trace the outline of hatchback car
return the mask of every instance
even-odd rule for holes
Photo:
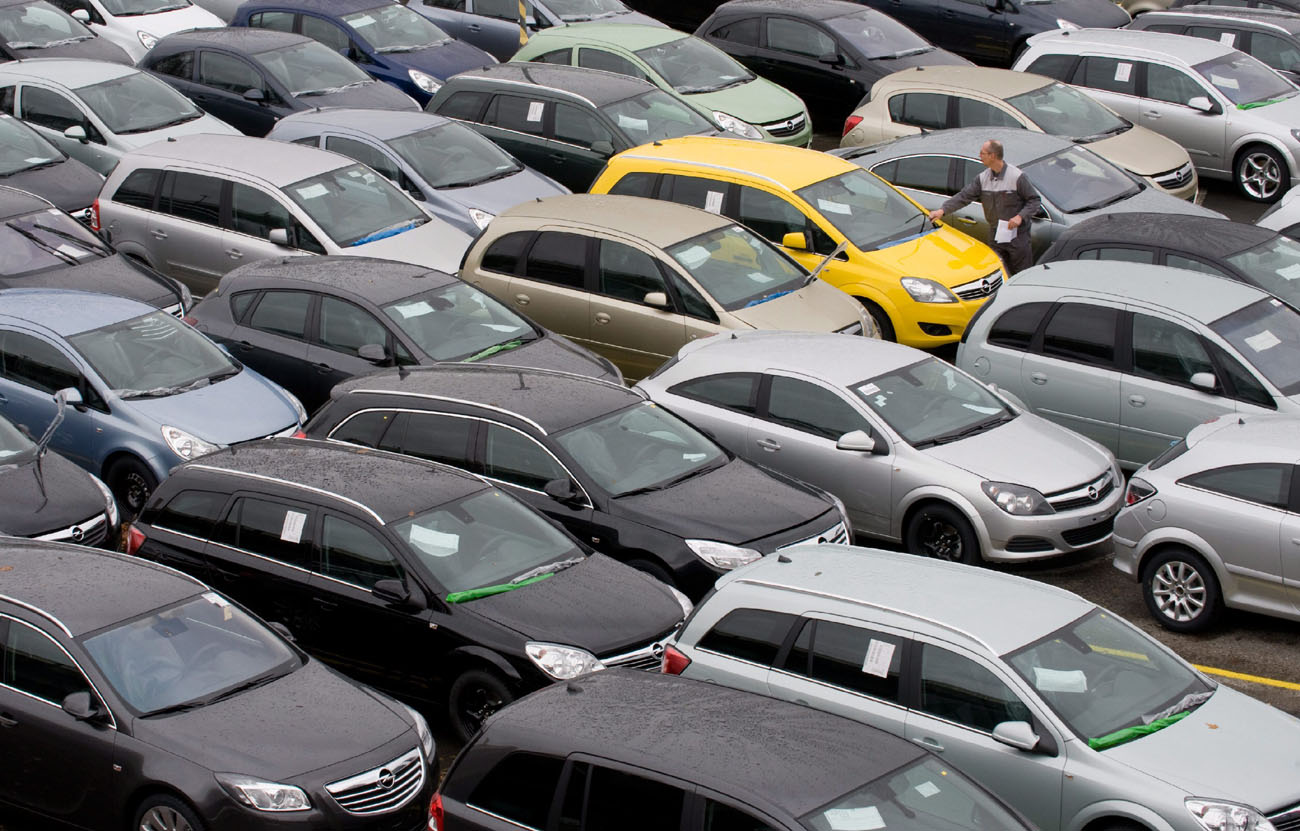
[[[226,25],[224,20],[187,0],[49,0],[107,40],[119,46],[135,61],[141,57],[162,37],[176,32],[199,28],[217,28]]]
[[[842,546],[801,546],[724,576],[666,651],[665,668],[687,677],[771,695],[853,718],[930,749],[978,780],[1039,828],[1163,828],[1172,831],[1288,827],[1296,815],[1300,787],[1289,773],[1300,761],[1300,724],[1290,715],[1212,680],[1132,624],[1068,591],[1008,574]]]
[[[793,93],[751,72],[728,55],[700,38],[658,26],[584,23],[546,30],[532,37],[511,60],[564,64],[608,71],[648,81],[718,124],[722,128],[741,137],[804,147],[811,143],[812,127],[803,102]]]
[[[288,623],[303,648],[388,692],[410,698],[447,702],[450,723],[462,742],[472,737],[487,716],[514,698],[557,680],[619,664],[657,670],[655,648],[676,629],[692,605],[679,592],[585,547],[525,505],[471,473],[421,460],[323,442],[283,439],[246,445],[177,468],[128,532],[130,551],[193,573],[269,619]]]
[[[1294,183],[1300,182],[1300,139],[1292,132],[1300,116],[1300,94],[1295,85],[1260,61],[1223,43],[1147,31],[1092,30],[1037,37],[1016,62],[1016,68],[1056,78],[1086,92],[1126,119],[1185,145],[1200,175],[1233,182],[1244,197],[1259,202],[1274,202]]]
[[[634,149],[613,157],[590,191],[648,197],[685,204],[731,218],[773,243],[807,269],[819,268],[821,278],[857,299],[871,316],[882,337],[924,348],[955,342],[980,304],[1002,284],[1005,272],[994,251],[956,229],[933,224],[918,204],[852,163],[816,151],[737,140],[685,138]]]
[[[279,121],[266,138],[327,149],[346,155],[381,173],[438,218],[474,236],[499,212],[523,201],[568,193],[567,188],[526,166],[492,142],[465,125],[431,114],[334,108],[294,114]]]
[[[0,5],[0,56],[5,60],[20,60],[34,58],[74,58],[112,62],[130,66],[134,60],[128,53],[107,39],[99,37],[81,21],[71,16],[57,4],[40,0],[1,0]]]
[[[1294,82],[1300,80],[1300,17],[1293,12],[1259,8],[1255,9],[1205,5],[1190,5],[1176,9],[1140,15],[1126,28],[1138,30],[1181,34],[1220,42],[1251,55]]]
[[[718,575],[784,545],[810,539],[847,540],[846,517],[839,501],[819,490],[737,459],[704,435],[632,391],[607,382],[567,373],[502,365],[460,364],[382,372],[344,382],[306,428],[307,435],[414,455],[459,466],[493,481],[568,529],[576,538],[697,598],[707,592]]]
[[[619,0],[529,0],[527,24],[530,31],[562,25],[595,21],[610,23],[628,23],[661,26],[667,25],[653,17],[633,10]]]
[[[264,136],[277,120],[292,113],[316,108],[337,106],[412,111],[419,109],[414,99],[390,85],[377,81],[350,60],[316,40],[292,33],[258,29],[225,29],[196,30],[163,37],[139,62],[139,66],[150,71],[209,112],[249,136]]]
[[[408,7],[430,20],[452,36],[478,47],[500,61],[508,61],[526,41],[529,33],[524,20],[531,2],[521,6],[518,0],[417,0],[407,3]]]
[[[123,155],[143,146],[167,139],[200,133],[238,135],[238,131],[203,110],[156,78],[129,66],[79,60],[55,59],[0,64],[0,111],[17,116],[62,151],[104,175],[111,173]]]
[[[1170,7],[1177,9],[1195,5],[1222,6],[1256,9],[1276,10],[1294,13],[1300,13],[1300,3],[1295,0],[1244,0],[1244,3],[1239,0],[1173,0]]]
[[[7,739],[25,750],[0,756],[0,801],[33,812],[44,823],[102,831],[127,828],[197,831],[207,828],[256,829],[345,828],[359,831],[423,827],[438,769],[434,739],[420,714],[308,658],[280,634],[199,581],[171,569],[121,555],[76,546],[13,540],[0,543],[6,574],[0,606],[0,702]]]
[[[294,393],[310,412],[326,401],[336,383],[383,366],[407,366],[448,361],[482,361],[556,369],[622,383],[621,373],[608,361],[533,323],[491,296],[445,273],[385,260],[345,257],[292,258],[258,261],[232,270],[190,313],[186,320],[249,366]]]
[[[308,147],[236,136],[192,136],[180,141],[159,143],[125,157],[107,180],[100,199],[95,202],[92,227],[120,249],[206,294],[224,273],[245,262],[291,254],[340,254],[381,257],[453,272],[472,238],[442,220],[434,219],[384,177],[342,155]]]
[[[1257,219],[1255,224],[1260,227],[1270,229],[1290,238],[1300,240],[1300,200],[1300,189],[1286,193]]]
[[[545,326],[609,358],[631,381],[645,377],[689,341],[718,332],[759,328],[876,335],[873,319],[858,301],[812,274],[768,242],[729,219],[696,208],[626,196],[574,195],[521,204],[499,215],[477,239],[462,262],[461,278],[500,298]]]
[[[1227,413],[1253,414],[1275,412],[1300,414],[1300,358],[1300,313],[1258,288],[1221,277],[1161,266],[1116,262],[1103,267],[1080,260],[1037,266],[1020,274],[981,313],[958,348],[957,365],[981,381],[994,383],[1026,404],[1029,410],[1086,435],[1111,450],[1125,468],[1135,468],[1157,456],[1199,423]]]
[[[87,216],[90,205],[102,186],[104,177],[81,162],[73,159],[48,141],[28,125],[6,113],[0,111],[0,178],[6,191],[11,188],[25,191],[50,202],[58,209]]]

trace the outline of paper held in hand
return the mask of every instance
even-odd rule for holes
[[[994,239],[995,243],[1009,243],[1014,241],[1018,234],[1019,228],[1010,228],[1007,220],[999,220],[997,226]]]

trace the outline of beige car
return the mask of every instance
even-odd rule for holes
[[[726,217],[692,207],[637,197],[577,194],[524,203],[498,215],[469,250],[459,276],[493,294],[541,324],[607,356],[632,383],[651,373],[688,341],[733,329],[780,329],[878,336],[878,330],[861,305],[847,294],[817,278],[771,244]]]
[[[907,69],[889,75],[874,84],[869,97],[846,121],[841,147],[868,145],[926,131],[963,127],[1017,127],[1073,139],[1093,152],[1176,197],[1192,200],[1197,196],[1198,179],[1187,151],[1179,144],[1151,130],[1136,125],[1077,90],[1040,75],[993,68],[932,66]]]

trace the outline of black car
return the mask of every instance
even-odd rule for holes
[[[297,439],[277,439],[243,445],[179,467],[162,483],[129,533],[130,550],[205,578],[267,619],[288,623],[303,648],[390,693],[423,701],[446,701],[452,726],[463,740],[474,734],[485,716],[514,698],[556,680],[618,664],[656,670],[663,644],[690,610],[690,602],[666,586],[587,548],[535,511],[476,476],[445,465],[338,444]]]
[[[719,128],[682,101],[646,81],[614,73],[545,62],[548,55],[542,55],[528,63],[507,63],[461,73],[449,79],[424,109],[428,112],[461,120],[529,166],[577,192],[586,192],[612,154],[657,140],[697,134],[720,135]]]
[[[133,61],[125,50],[96,34],[65,11],[46,0],[0,0],[0,61],[40,58],[73,58],[108,61],[132,66]]]
[[[969,61],[943,49],[936,48],[917,33],[883,13],[848,0],[803,0],[797,4],[782,0],[732,0],[720,6],[698,29],[695,34],[732,56],[758,74],[802,97],[821,128],[838,128],[878,79],[906,67],[948,64],[969,65]]]
[[[87,217],[90,208],[103,185],[105,177],[80,161],[71,158],[22,121],[4,112],[0,112],[0,179],[5,187],[16,188],[33,193],[47,200],[61,210]],[[0,109],[5,105],[0,100]]]
[[[157,75],[211,114],[250,136],[264,137],[277,120],[289,114],[319,107],[346,107],[417,111],[418,105],[410,96],[371,76],[347,58],[315,40],[301,35],[267,29],[226,28],[192,30],[162,37],[137,65]]]
[[[434,741],[425,721],[411,709],[352,682],[306,655],[239,606],[184,573],[123,555],[59,543],[10,540],[0,542],[4,570],[0,603],[0,802],[58,822],[60,828],[252,831],[308,827],[384,831],[424,828],[437,771]]]
[[[1274,8],[1242,8],[1206,4],[1182,6],[1165,11],[1151,11],[1138,16],[1125,28],[1187,35],[1221,42],[1253,56],[1294,82],[1300,81],[1300,16],[1293,11],[1281,11]]]
[[[694,32],[720,3],[720,0],[693,0],[686,2],[679,0],[626,0],[626,5],[635,10],[645,14],[677,30],[688,32]]]
[[[304,428],[310,436],[400,452],[457,465],[497,483],[558,522],[587,544],[677,587],[695,600],[707,592],[720,574],[785,545],[812,540],[847,542],[847,524],[842,506],[832,495],[737,459],[694,428],[630,390],[614,384],[567,373],[496,365],[456,364],[376,373],[339,384],[332,398]]]
[[[216,290],[199,302],[189,315],[194,326],[225,347],[242,362],[294,393],[310,412],[328,399],[330,390],[342,380],[383,367],[477,360],[551,368],[623,383],[622,375],[612,363],[559,335],[547,331],[475,287],[442,272],[393,261],[356,257],[285,257],[252,263],[226,273]]]

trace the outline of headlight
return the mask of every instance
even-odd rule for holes
[[[873,317],[862,308],[860,315],[862,319],[863,333],[866,337],[877,339],[882,339],[882,334],[880,328]]]
[[[745,121],[720,111],[714,111],[713,115],[717,123],[725,130],[749,139],[762,139],[762,134],[757,128]]]
[[[1185,799],[1185,805],[1196,821],[1207,831],[1274,831],[1274,825],[1256,809],[1239,804],[1192,797]]]
[[[927,303],[957,303],[957,298],[947,288],[933,280],[914,277],[903,277],[901,281],[902,286],[912,298],[918,302]]]
[[[408,73],[411,80],[418,88],[427,93],[434,94],[440,89],[443,83],[434,77],[414,69],[410,69]]]
[[[715,567],[726,570],[734,569],[761,558],[761,553],[753,549],[740,547],[715,541],[686,539],[685,543],[691,551]]]
[[[157,37],[144,31],[137,31],[137,37],[145,49],[152,49],[158,41]]]
[[[409,706],[403,705],[413,721],[426,762],[436,759],[436,748],[434,739],[426,721],[421,714]]]
[[[109,525],[113,526],[117,525],[119,517],[115,499],[113,495],[105,483],[92,474],[88,474],[92,481],[104,496]]]
[[[693,604],[686,595],[674,587],[664,584],[664,586],[673,596],[677,601],[682,609],[684,617],[690,615],[694,608]]]
[[[495,215],[477,208],[469,208],[468,213],[473,222],[481,229],[485,228],[491,221]]]
[[[310,809],[310,803],[304,791],[295,786],[261,781],[247,776],[217,773],[214,778],[241,804],[259,811],[276,812],[304,811]]]
[[[1073,22],[1062,18],[1056,18],[1056,24],[1059,29],[1066,30],[1076,30],[1080,29],[1080,26]]]
[[[200,439],[180,429],[164,425],[162,429],[163,438],[174,453],[186,461],[217,451],[221,447]]]
[[[1024,486],[999,482],[986,481],[981,483],[981,488],[988,497],[1007,513],[1018,516],[1054,514],[1055,510],[1038,491]]]
[[[1291,135],[1296,141],[1300,142],[1300,130],[1291,130]]]
[[[559,680],[566,680],[582,674],[605,669],[604,665],[588,651],[575,647],[548,643],[528,642],[526,646],[526,653],[533,662],[548,675]]]

